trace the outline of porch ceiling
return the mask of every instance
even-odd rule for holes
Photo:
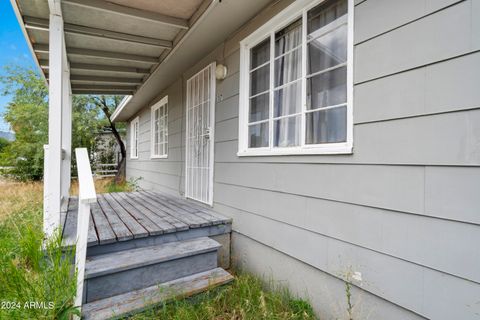
[[[148,104],[167,86],[182,73],[224,40],[242,25],[257,14],[260,10],[275,0],[157,0],[61,0],[67,56],[70,66],[72,94],[116,94],[133,96],[114,113],[113,120],[118,121],[128,120],[141,108]],[[39,66],[48,81],[49,57],[49,4],[49,0],[10,0],[17,11],[18,18],[23,27]]]
[[[138,0],[134,1],[120,0],[61,0],[61,7],[64,23],[64,29],[67,55],[70,66],[72,94],[133,94],[184,35],[202,13],[210,4],[212,0]],[[11,0],[21,19],[39,65],[47,81],[49,65],[49,0]]]

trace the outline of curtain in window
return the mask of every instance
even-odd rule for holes
[[[316,144],[342,142],[346,141],[347,123],[347,69],[346,65],[347,59],[347,0],[328,0],[308,12],[307,39],[307,110],[316,110],[306,114],[305,139],[305,144]]]
[[[275,34],[274,90],[274,119],[278,117],[285,117],[274,120],[273,146],[277,147],[285,147],[296,146],[300,144],[301,99],[302,91],[301,83],[302,69],[302,20],[299,19]]]
[[[326,0],[300,15],[298,19],[280,30],[276,29],[270,36],[250,49],[249,84],[248,92],[249,100],[248,123],[248,148],[282,148],[316,144],[347,142],[347,100],[348,0]]]

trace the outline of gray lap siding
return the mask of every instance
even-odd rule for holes
[[[150,109],[148,105],[140,113],[140,145],[139,160],[127,160],[127,177],[142,177],[139,183],[146,188],[183,195],[185,175],[185,81],[213,60],[228,66],[227,78],[216,83],[214,209],[233,218],[233,261],[258,274],[270,271],[273,278],[286,281],[294,291],[309,298],[318,312],[328,318],[341,317],[344,312],[344,303],[325,311],[332,301],[343,301],[345,297],[341,280],[351,271],[362,272],[362,283],[354,282],[354,297],[362,307],[355,312],[376,319],[474,319],[479,312],[480,282],[480,226],[480,95],[478,90],[480,63],[480,1],[415,1],[368,0],[355,2],[354,111],[354,150],[352,155],[333,155],[250,157],[238,157],[239,71],[238,40],[268,20],[269,13],[262,13],[192,67],[159,94],[158,99],[169,94],[169,150],[167,159],[150,159]],[[301,282],[295,271],[303,274],[312,281]],[[288,1],[282,1],[277,6],[284,7]]]

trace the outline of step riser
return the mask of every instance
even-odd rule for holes
[[[156,305],[160,305],[178,297],[184,298],[218,286],[223,285],[232,281],[233,277],[221,268],[216,269],[171,281],[155,286],[113,297],[84,305],[82,311],[84,320],[102,320],[122,317],[126,315],[141,311]]]
[[[90,302],[128,292],[152,286],[158,284],[216,268],[218,256],[217,250],[174,260],[167,261],[151,265],[139,267],[134,269],[119,272],[86,280],[86,302]]]
[[[153,236],[143,238],[139,238],[126,241],[121,241],[109,244],[95,245],[87,248],[87,256],[89,257],[104,254],[151,246],[170,242],[188,240],[203,237],[210,237],[225,234],[230,234],[231,230],[231,224],[222,224],[218,225],[191,229]]]

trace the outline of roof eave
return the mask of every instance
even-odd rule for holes
[[[128,96],[124,96],[124,97],[118,106],[114,111],[110,118],[110,119],[112,122],[116,122],[116,121],[119,116],[131,99],[132,99],[133,95],[126,95]]]
[[[171,49],[163,60],[156,67],[150,74],[146,80],[138,87],[134,94],[128,97],[128,99],[124,99],[114,112],[111,117],[112,122],[118,122],[127,121],[129,117],[125,115],[125,111],[129,109],[129,103],[135,96],[144,87],[154,76],[168,61],[176,52],[183,43],[188,39],[198,26],[219,2],[219,0],[212,0],[206,9],[196,18],[194,22],[175,46]]]
[[[29,36],[26,29],[20,10],[16,1],[17,0],[10,0],[10,2],[14,11],[17,20],[27,44],[28,47],[33,59],[45,82],[48,86],[47,78],[44,71],[41,67],[40,62],[34,50],[33,45]]]

